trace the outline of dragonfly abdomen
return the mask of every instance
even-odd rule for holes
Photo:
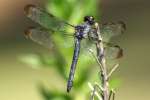
[[[78,59],[79,58],[80,48],[81,39],[76,38],[75,41],[75,46],[73,58],[70,71],[69,76],[68,82],[67,85],[67,91],[68,93],[71,89],[73,85],[74,76],[75,72]]]

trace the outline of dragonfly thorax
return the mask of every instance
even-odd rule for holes
[[[91,27],[92,26],[87,23],[85,23],[81,25],[77,25],[75,28],[75,37],[77,37],[79,39],[87,38],[88,32],[90,31]]]

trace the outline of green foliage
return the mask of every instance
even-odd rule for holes
[[[48,0],[48,2],[46,6],[46,7],[48,10],[49,11],[54,14],[56,15],[54,16],[59,16],[61,18],[68,20],[68,22],[70,22],[76,24],[82,21],[84,16],[89,15],[93,15],[91,16],[97,17],[98,13],[97,14],[98,10],[97,12],[98,6],[97,8],[98,4],[98,0]]]
[[[43,87],[44,86],[39,86],[40,94],[41,92],[42,96],[46,97],[45,98],[44,100],[72,100],[72,98],[68,95],[65,93],[63,93],[55,91],[56,92],[48,90]]]

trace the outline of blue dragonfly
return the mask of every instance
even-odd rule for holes
[[[82,23],[78,25],[73,25],[67,22],[56,17],[52,14],[47,12],[43,9],[34,5],[27,5],[24,10],[25,10],[25,15],[30,19],[36,23],[40,25],[40,27],[36,27],[34,28],[32,27],[28,29],[25,33],[26,37],[27,37],[35,42],[44,46],[48,48],[52,48],[53,46],[52,35],[55,35],[55,33],[60,33],[65,36],[69,36],[73,37],[74,45],[74,51],[71,66],[68,80],[67,87],[67,91],[68,93],[71,89],[73,85],[74,76],[80,52],[81,47],[90,48],[92,47],[91,44],[94,44],[95,41],[97,41],[97,36],[98,35],[94,34],[97,30],[97,29],[95,26],[96,22],[97,23],[94,18],[95,17],[89,16],[85,16]],[[123,53],[123,50],[117,45],[115,45],[109,42],[113,36],[114,37],[120,35],[124,32],[125,28],[125,24],[124,23],[120,21],[121,22],[112,23],[108,23],[100,25],[100,32],[103,39],[103,41],[102,41],[105,45],[105,49],[106,57],[111,58],[117,58],[115,59],[122,57]],[[74,30],[75,31],[71,34],[66,31],[66,27],[67,29],[71,29],[70,28]],[[86,40],[86,44],[81,44],[81,40],[82,41]]]

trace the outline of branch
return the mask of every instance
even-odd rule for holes
[[[109,94],[109,99],[107,100],[111,100],[112,93],[112,89]]]
[[[119,64],[116,64],[111,70],[108,75],[107,78],[108,81],[114,71],[119,67]]]
[[[110,91],[109,98],[108,100],[111,100],[111,96],[112,98],[112,100],[116,100],[115,99],[115,91],[113,89]]]
[[[112,90],[113,96],[112,100],[115,100],[115,92],[116,91]]]
[[[98,98],[98,100],[102,100],[101,96],[99,94],[96,90],[97,87],[101,89],[101,87],[100,87],[96,84],[95,83],[94,88],[91,83],[88,83],[89,86],[92,91],[91,95],[91,99],[89,100],[94,100],[94,98],[95,94]]]
[[[101,68],[103,68],[102,73],[101,71],[102,85],[103,89],[104,89],[102,94],[103,94],[102,100],[103,99],[104,100],[108,100],[109,96],[109,89],[107,77],[108,77],[107,74],[107,69],[105,57],[104,48],[102,40],[102,38],[99,27],[98,23],[95,23],[95,26],[97,30],[96,34],[98,37],[96,44],[97,52],[97,56],[99,63],[100,61]]]
[[[93,50],[92,49],[88,49],[88,50],[92,55],[100,67],[100,72],[103,72],[103,68],[100,62],[99,61],[99,60],[96,55],[95,55]]]

